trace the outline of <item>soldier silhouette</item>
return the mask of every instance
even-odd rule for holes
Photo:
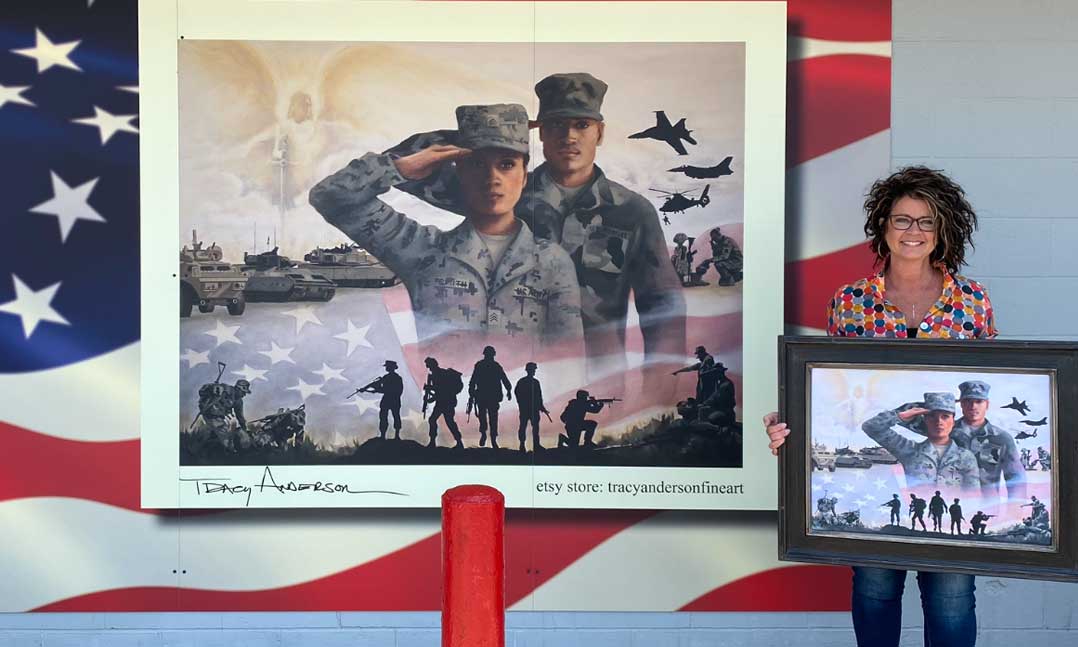
[[[981,511],[978,511],[971,520],[971,527],[968,534],[975,535],[984,535],[985,533],[987,519],[996,515],[987,515]]]
[[[942,532],[942,517],[947,508],[945,500],[942,497],[940,491],[936,491],[929,503],[929,514],[932,521],[934,531]]]
[[[719,378],[718,374],[714,372],[715,364],[713,357],[707,353],[705,346],[697,346],[694,353],[698,360],[695,364],[675,370],[672,375],[693,371],[698,371],[698,378],[696,392],[696,402],[701,402],[711,395]]]
[[[964,519],[959,498],[954,498],[954,503],[949,508],[949,512],[951,523],[950,531],[952,535],[957,534],[962,535],[962,522]]]
[[[605,403],[591,397],[587,390],[578,390],[575,398],[568,402],[560,418],[565,425],[566,433],[559,435],[559,447],[566,446],[572,448],[579,447],[582,432],[584,437],[584,447],[589,448],[594,447],[593,437],[597,429],[598,423],[594,420],[587,420],[586,415],[590,413],[600,413]]]
[[[736,422],[735,410],[736,404],[735,384],[726,376],[726,367],[720,362],[715,362],[710,369],[701,369],[701,378],[704,389],[711,389],[709,393],[700,404],[700,419],[721,428],[729,426]]]
[[[880,506],[881,507],[890,507],[890,518],[889,523],[896,525],[901,524],[900,517],[901,502],[898,494],[893,494],[893,498]]]
[[[484,358],[475,364],[469,384],[469,401],[473,402],[479,422],[480,439],[479,446],[485,446],[488,427],[490,431],[491,446],[497,450],[498,413],[502,399],[502,387],[504,387],[507,399],[511,400],[511,385],[502,366],[494,359],[496,352],[494,348],[488,345],[483,350]]]
[[[909,505],[909,510],[912,517],[911,526],[911,530],[914,530],[917,522],[920,522],[923,531],[927,532],[927,528],[924,522],[923,516],[927,503],[925,499],[917,497],[915,493],[910,493],[911,501]]]
[[[519,427],[518,432],[519,448],[522,452],[526,450],[526,431],[529,421],[532,427],[532,439],[533,451],[538,451],[544,449],[540,442],[540,412],[550,415],[544,404],[540,383],[535,376],[537,366],[536,362],[528,362],[525,366],[526,375],[517,382],[514,389],[519,411]]]
[[[388,417],[392,414],[395,433],[394,439],[400,439],[401,421],[401,398],[403,391],[403,380],[396,372],[398,365],[394,360],[386,360],[383,365],[387,372],[368,386],[370,392],[383,394],[379,406],[379,430],[381,439],[385,439],[389,424]]]
[[[435,358],[427,357],[424,362],[429,371],[427,382],[424,386],[424,404],[434,403],[434,407],[428,419],[429,427],[429,439],[428,447],[435,447],[438,430],[437,418],[441,417],[456,441],[455,448],[463,449],[461,434],[454,418],[457,401],[456,397],[463,389],[463,383],[459,372],[451,368],[441,368]]]

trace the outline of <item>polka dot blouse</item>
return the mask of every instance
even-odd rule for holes
[[[922,337],[959,339],[980,338],[994,338],[997,334],[992,306],[985,288],[975,281],[944,271],[943,289],[939,298],[920,322],[915,333],[909,332],[910,323],[898,308],[885,299],[884,280],[882,273],[844,286],[837,291],[828,306],[828,335],[836,336],[893,337],[897,338]]]

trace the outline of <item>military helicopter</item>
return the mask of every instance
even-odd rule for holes
[[[705,207],[711,202],[708,193],[711,184],[707,184],[698,199],[690,197],[696,191],[682,192],[670,192],[651,188],[650,190],[665,195],[665,203],[660,207],[659,211],[665,213],[683,213],[687,209],[696,206]]]

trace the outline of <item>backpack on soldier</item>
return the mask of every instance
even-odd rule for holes
[[[464,387],[462,376],[462,373],[452,368],[445,368],[445,374],[446,378],[445,383],[449,390],[451,395],[456,395],[462,392]]]
[[[200,413],[205,417],[218,417],[223,418],[233,411],[232,387],[228,385],[214,382],[200,386],[198,404]]]

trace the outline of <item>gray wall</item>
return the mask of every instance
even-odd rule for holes
[[[1078,0],[894,0],[893,164],[928,163],[950,172],[966,187],[983,220],[968,275],[986,283],[998,313],[998,326],[1007,337],[1078,338],[1078,212],[1069,193],[1078,187],[1078,44]],[[437,613],[200,614],[0,614],[0,647],[111,645],[149,645],[433,647],[439,644]],[[509,645],[519,647],[699,647],[715,645],[854,645],[848,614],[707,614],[513,613],[508,618]],[[978,578],[979,645],[1059,647],[1078,645],[1078,586]],[[904,645],[920,645],[920,609],[912,576],[906,598]]]

